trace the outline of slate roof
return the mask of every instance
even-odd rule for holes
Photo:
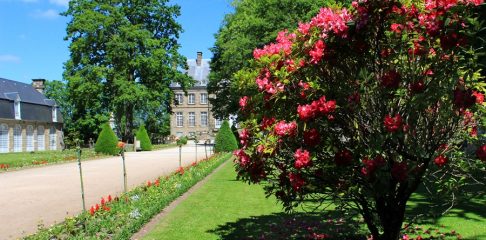
[[[195,86],[207,86],[208,80],[208,76],[210,72],[210,59],[202,59],[201,64],[200,66],[197,66],[196,61],[196,59],[189,59],[188,61],[187,59],[188,69],[187,74],[195,80],[196,80],[196,82]]]
[[[48,106],[53,106],[57,103],[53,100],[47,99],[44,95],[37,91],[32,85],[11,80],[0,78],[0,99],[11,100],[9,101],[14,101],[18,93],[20,98],[21,102],[31,103],[34,104]]]

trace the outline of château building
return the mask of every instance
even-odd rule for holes
[[[27,84],[11,80],[0,78],[0,153],[13,152],[33,151],[56,150],[62,149],[63,143],[63,120],[58,106],[54,100],[47,99],[43,94],[45,79],[33,79],[32,85]]]

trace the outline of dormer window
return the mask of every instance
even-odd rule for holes
[[[56,106],[53,106],[52,109],[52,120],[53,122],[57,122],[57,110]]]
[[[21,110],[20,99],[18,96],[14,102],[15,119],[18,120],[22,119],[21,118]]]

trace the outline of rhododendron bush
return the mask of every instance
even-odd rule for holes
[[[482,145],[480,126],[485,112],[484,98],[485,86],[476,60],[482,49],[472,45],[481,26],[474,13],[483,0],[430,0],[407,6],[395,1],[353,1],[351,9],[335,9],[323,8],[309,23],[300,23],[298,29],[292,32],[282,30],[275,42],[254,51],[253,68],[241,71],[237,75],[242,96],[240,102],[241,110],[239,115],[243,128],[240,138],[242,148],[236,151],[236,166],[240,177],[253,183],[264,182],[267,194],[273,194],[289,209],[309,200],[331,199],[341,207],[356,209],[363,217],[374,239],[399,239],[407,201],[422,183],[434,183],[433,191],[450,194],[468,184],[477,184],[484,188],[486,145]]]

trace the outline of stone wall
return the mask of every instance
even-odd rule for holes
[[[17,124],[21,127],[22,150],[23,152],[27,151],[27,127],[32,125],[33,129],[33,145],[34,151],[38,151],[38,127],[43,125],[44,129],[44,150],[51,150],[50,135],[50,131],[51,127],[54,127],[56,135],[56,145],[54,150],[61,150],[63,147],[63,140],[62,123],[42,123],[34,121],[15,120],[5,119],[0,119],[0,125],[5,123],[8,127],[9,145],[9,152],[14,152],[14,129]]]

